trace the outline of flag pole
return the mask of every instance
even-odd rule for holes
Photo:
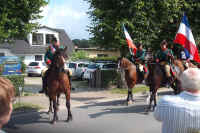
[[[129,47],[129,51],[131,56],[131,59],[134,63],[134,56],[133,49]],[[122,25],[123,29],[125,29],[124,22]]]

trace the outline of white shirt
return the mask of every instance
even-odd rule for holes
[[[185,91],[175,96],[165,96],[162,98],[160,100],[154,112],[154,116],[158,121],[162,121],[162,133],[191,133],[195,131],[200,131],[200,95],[195,95]]]
[[[5,132],[4,131],[0,129],[0,133],[7,133]]]

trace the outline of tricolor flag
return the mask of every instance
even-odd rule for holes
[[[181,23],[179,27],[179,29],[177,33],[175,38],[174,43],[180,44],[189,51],[190,55],[190,59],[191,59],[197,62],[200,62],[199,54],[198,53],[198,49],[195,43],[195,41],[191,30],[189,25],[188,20],[185,14],[184,15],[182,19]]]
[[[137,49],[131,38],[124,25],[123,26],[124,32],[126,39],[129,49],[132,49],[135,55]]]

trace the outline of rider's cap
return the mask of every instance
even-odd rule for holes
[[[168,45],[167,41],[165,40],[163,40],[160,45],[162,46],[163,45]]]
[[[200,90],[200,76],[199,72],[200,74],[200,69],[196,68],[189,68],[183,72],[180,77],[181,85],[183,89],[198,90]]]

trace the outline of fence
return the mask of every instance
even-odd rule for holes
[[[102,88],[101,81],[101,71],[102,70],[98,69],[97,70],[91,73],[90,72],[89,86],[91,88]]]
[[[98,69],[92,73],[91,73],[90,77],[91,75],[89,82],[89,87],[92,88],[105,88],[109,87],[110,84],[116,84],[117,80],[117,79],[119,75],[116,70],[102,70]]]

